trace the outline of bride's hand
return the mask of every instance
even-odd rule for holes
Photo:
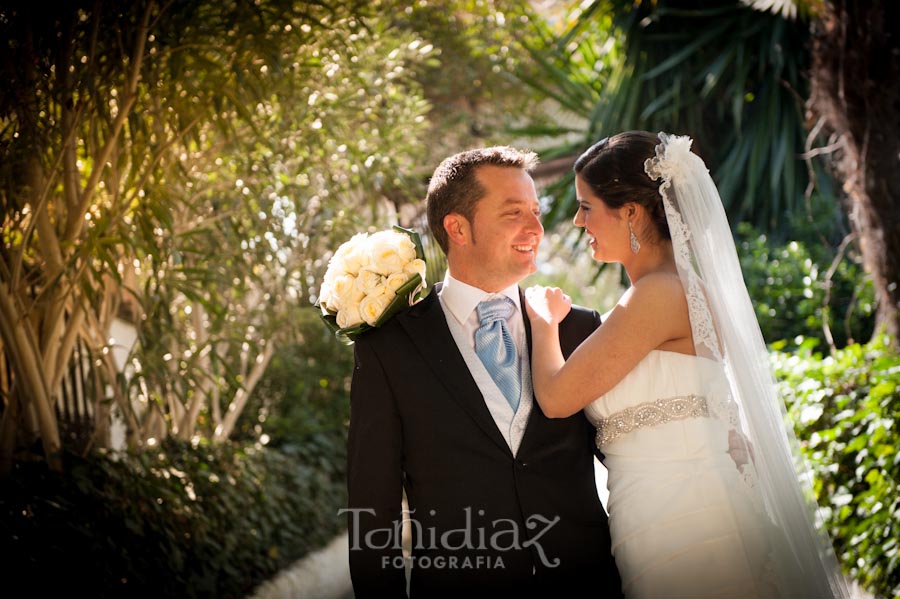
[[[753,446],[744,434],[732,428],[729,432],[729,446],[728,453],[735,463],[739,471],[743,471],[743,466],[749,463],[755,465],[755,452]]]
[[[564,319],[571,309],[572,299],[558,287],[550,287],[532,286],[525,291],[526,307],[529,317],[533,321],[541,321],[550,325],[556,325]]]

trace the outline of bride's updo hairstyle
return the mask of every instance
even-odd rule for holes
[[[596,197],[611,209],[620,209],[628,203],[636,203],[644,207],[650,217],[654,230],[651,239],[671,239],[663,204],[659,191],[659,183],[651,179],[644,170],[644,161],[655,156],[655,148],[660,142],[657,135],[646,131],[626,131],[601,140],[585,151],[575,162],[574,171],[591,189]],[[645,236],[650,231],[644,231]]]

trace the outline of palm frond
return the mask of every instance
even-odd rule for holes
[[[569,129],[564,143],[545,151],[559,157],[563,147],[578,151],[601,137],[627,129],[663,130],[693,136],[695,147],[709,165],[734,223],[747,219],[761,229],[777,233],[786,220],[780,215],[800,210],[808,175],[800,161],[805,139],[802,104],[806,83],[808,28],[780,15],[752,10],[737,0],[632,2],[625,0],[594,0],[575,15],[563,34],[530,51],[544,69],[528,83],[588,121],[580,143],[572,143]],[[548,193],[560,193],[547,219],[548,226],[571,217],[573,208],[562,188],[554,186]],[[615,45],[602,54],[596,50],[611,40]]]

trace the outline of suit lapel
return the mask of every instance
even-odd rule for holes
[[[527,447],[527,442],[529,438],[529,432],[538,426],[537,422],[543,415],[540,407],[536,398],[533,393],[532,398],[533,399],[532,406],[519,448],[519,455],[523,455],[523,449]],[[525,332],[528,356],[529,365],[531,365],[533,352],[532,347],[532,337],[530,323],[526,307],[526,301],[523,290],[519,289],[521,311],[522,315]]]
[[[523,290],[519,287],[520,303],[521,309],[525,332],[528,355],[529,364],[531,363],[532,355],[532,337],[530,325],[530,320],[527,313],[525,296]]]
[[[509,447],[503,438],[486,405],[483,396],[458,349],[447,324],[445,315],[438,298],[439,285],[425,299],[408,311],[397,316],[398,321],[405,330],[435,375],[448,391],[450,396],[498,446],[511,455]]]

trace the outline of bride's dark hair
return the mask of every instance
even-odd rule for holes
[[[660,239],[671,239],[663,204],[659,191],[659,183],[648,176],[644,169],[645,160],[653,157],[660,141],[657,135],[646,131],[626,131],[601,140],[590,147],[574,163],[574,172],[590,187],[594,194],[610,208],[619,209],[629,203],[639,204],[645,208]]]

